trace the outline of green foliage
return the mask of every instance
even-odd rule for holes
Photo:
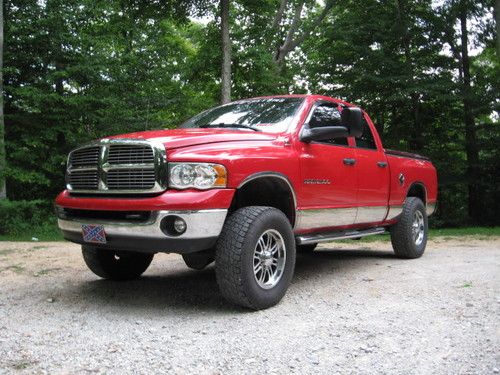
[[[275,59],[292,26],[295,10],[302,2],[290,0],[279,23],[272,25],[281,0],[239,0],[231,2],[231,17],[233,98],[304,92],[322,93],[357,103],[371,114],[381,134],[385,147],[417,152],[430,156],[438,170],[440,184],[438,213],[430,222],[437,227],[473,224],[499,225],[500,169],[498,95],[500,83],[500,64],[495,49],[496,34],[492,14],[493,2],[415,0],[377,1],[338,0],[319,27],[312,28],[323,7],[316,1],[305,1],[293,40],[309,29],[312,33],[279,64]],[[8,196],[12,200],[52,200],[64,184],[66,155],[75,146],[103,136],[159,128],[171,128],[219,101],[221,50],[217,0],[162,1],[112,0],[6,0],[4,4],[5,29],[4,74],[7,167],[0,174],[6,176]],[[471,58],[471,94],[479,159],[477,176],[469,176],[465,140],[460,64],[454,49],[460,46],[457,18],[463,5],[476,26],[471,29],[470,45],[478,52]],[[481,218],[470,218],[468,187],[472,182],[481,188]],[[204,25],[191,20],[189,16],[208,17],[211,21]]]
[[[62,239],[57,229],[55,216],[52,209],[52,202],[40,200],[30,201],[14,201],[4,200],[0,202],[0,239],[4,239],[8,238],[22,240],[30,240],[34,237],[41,240],[52,239]]]
[[[443,237],[469,236],[485,237],[489,237],[500,236],[500,227],[476,227],[454,228],[434,229],[430,231],[430,238]]]
[[[448,32],[453,32],[456,19],[454,4],[444,4],[439,10],[431,0],[399,0],[391,2],[343,0],[339,2],[316,37],[308,40],[302,48],[307,58],[301,80],[307,83],[311,91],[342,98],[360,105],[372,115],[385,147],[421,153],[430,157],[438,170],[439,184],[439,211],[431,221],[434,226],[456,226],[468,224],[499,224],[498,208],[499,144],[498,109],[497,104],[500,75],[498,59],[494,51],[495,36],[491,26],[491,6],[475,4],[466,9],[481,22],[471,39],[482,40],[484,51],[472,59],[473,94],[474,116],[478,124],[475,130],[478,141],[480,162],[472,167],[477,171],[478,179],[467,173],[469,163],[467,159],[461,81],[458,69],[460,62],[454,54],[445,51],[444,46],[449,44]],[[482,195],[479,200],[481,217],[470,217],[468,184],[479,185]],[[457,35],[453,35],[453,44],[460,43]]]
[[[13,0],[6,3],[5,86],[6,96],[5,111],[8,167],[6,171],[10,199],[33,199],[55,196],[64,182],[63,178],[67,153],[78,144],[108,135],[174,126],[184,119],[216,102],[214,84],[208,79],[199,80],[193,72],[199,64],[198,53],[203,31],[187,21],[188,2],[160,2],[61,0],[42,2],[23,0]]]

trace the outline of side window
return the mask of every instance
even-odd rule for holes
[[[365,118],[363,116],[362,125],[363,132],[361,136],[362,137],[356,138],[356,147],[360,148],[371,149],[377,149],[375,141],[373,135],[369,126]]]
[[[339,127],[341,124],[341,116],[339,111],[337,105],[330,103],[326,103],[320,105],[316,107],[313,113],[309,122],[309,128],[315,128],[325,126],[331,126],[333,120],[334,123],[338,123]],[[322,141],[319,143],[324,143],[336,145],[342,145],[347,146],[348,144],[347,138],[336,138]]]

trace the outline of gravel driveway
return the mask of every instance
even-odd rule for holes
[[[141,280],[130,282],[112,282],[100,280],[85,268],[78,246],[68,243],[28,243],[0,242],[0,373],[59,374],[101,373],[112,374],[192,373],[207,374],[317,373],[330,374],[494,374],[500,370],[500,239],[449,238],[431,241],[423,258],[409,261],[394,258],[388,242],[361,243],[356,241],[323,245],[314,254],[298,256],[294,282],[280,305],[265,311],[249,312],[226,304],[218,293],[213,266],[203,271],[190,271],[178,255],[157,255],[152,265]]]

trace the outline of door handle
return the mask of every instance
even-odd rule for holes
[[[377,161],[377,165],[382,168],[388,167],[386,166],[388,165],[387,162],[383,161],[379,161],[378,163]]]
[[[356,163],[356,159],[350,158],[346,158],[342,160],[345,165],[354,165]]]

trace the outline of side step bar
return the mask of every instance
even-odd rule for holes
[[[297,236],[296,241],[298,245],[302,245],[311,244],[336,240],[355,238],[363,237],[371,235],[381,234],[385,232],[385,228],[379,227],[381,228],[372,228],[364,230],[351,230],[335,232],[327,233],[305,235]]]

